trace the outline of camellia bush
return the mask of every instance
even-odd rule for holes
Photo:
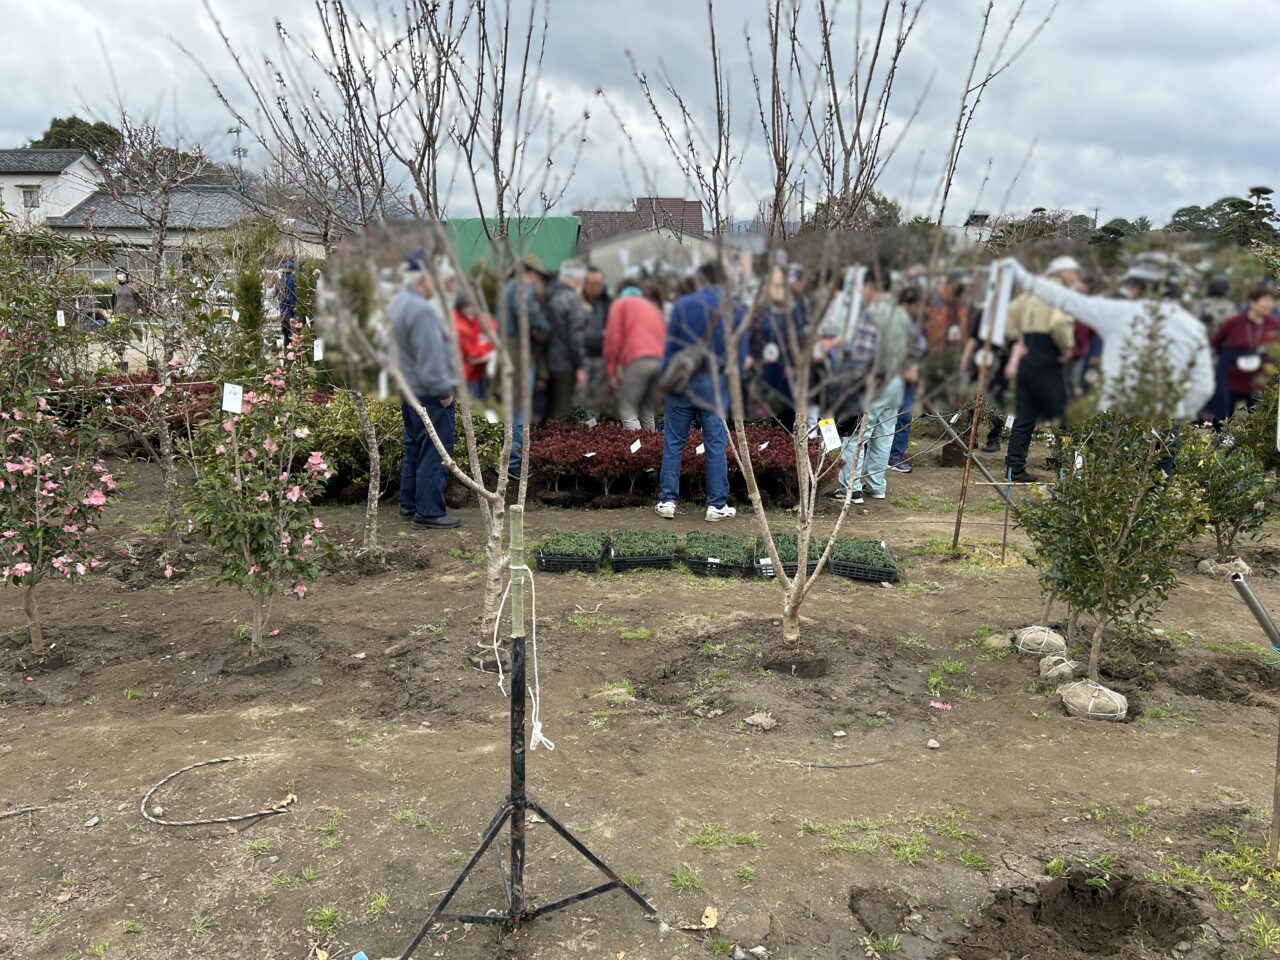
[[[1067,468],[1052,488],[1033,486],[1032,495],[1015,508],[1016,519],[1032,540],[1045,589],[1066,601],[1076,613],[1094,617],[1088,677],[1097,684],[1102,637],[1111,624],[1145,621],[1157,612],[1176,582],[1181,548],[1202,530],[1206,517],[1195,481],[1176,472],[1168,477],[1161,468],[1176,440],[1172,432],[1155,428],[1150,421],[1104,412],[1082,426],[1074,437],[1063,437],[1062,460]]]
[[[1225,563],[1234,557],[1237,540],[1241,535],[1257,531],[1276,511],[1277,482],[1256,459],[1252,452],[1228,432],[1210,435],[1202,434],[1183,439],[1177,462],[1177,472],[1190,480],[1199,488],[1208,527],[1215,537],[1216,558],[1219,563]]]
[[[311,503],[332,474],[321,451],[313,449],[309,431],[299,416],[299,406],[307,402],[309,376],[305,362],[289,352],[263,380],[263,389],[244,393],[241,413],[227,415],[201,432],[189,504],[193,526],[207,539],[217,560],[215,581],[236,587],[252,598],[251,653],[260,656],[275,597],[284,592],[303,598],[325,560],[337,553],[324,536],[324,526]]]

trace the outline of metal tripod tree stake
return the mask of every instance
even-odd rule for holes
[[[625,893],[652,918],[658,916],[655,908],[540,804],[526,796],[526,644],[524,610],[525,580],[529,570],[525,563],[523,519],[524,507],[517,504],[511,508],[510,564],[512,612],[510,679],[510,793],[484,831],[480,844],[398,960],[409,960],[435,924],[449,921],[466,924],[487,924],[513,927],[584,900],[618,889]],[[529,811],[535,812],[580,855],[604,874],[607,882],[541,906],[529,906],[525,898],[526,820]],[[495,850],[506,899],[506,909],[491,909],[482,915],[453,914],[445,912],[459,889],[491,846]],[[504,867],[499,846],[494,843],[506,823],[510,823],[509,873]]]

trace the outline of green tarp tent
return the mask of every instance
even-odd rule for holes
[[[578,217],[547,217],[543,218],[514,218],[507,221],[507,237],[499,242],[509,243],[512,255],[533,254],[539,257],[548,270],[556,270],[562,262],[577,254],[580,221]],[[464,270],[469,271],[478,262],[492,267],[494,263],[494,241],[490,239],[495,221],[476,218],[452,218],[445,223],[447,236],[455,249]]]

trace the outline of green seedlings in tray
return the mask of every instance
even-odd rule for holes
[[[669,557],[675,554],[678,539],[674,533],[659,531],[634,530],[620,532],[612,540],[612,552],[614,557],[625,559],[648,557]]]
[[[686,559],[697,561],[718,560],[722,565],[744,567],[752,561],[748,545],[749,541],[743,537],[702,532],[690,532],[686,537],[685,548]]]
[[[539,550],[546,556],[581,559],[598,559],[603,551],[606,538],[603,533],[585,533],[560,531],[552,534],[540,543]]]
[[[831,561],[883,569],[896,569],[896,563],[881,541],[850,538],[839,538],[833,546],[830,557]]]

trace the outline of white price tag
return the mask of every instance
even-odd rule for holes
[[[1074,472],[1078,473],[1084,468],[1084,460],[1081,453],[1077,452],[1075,455],[1074,464]]]
[[[278,349],[283,349],[284,345],[284,338],[276,338],[276,345]]]
[[[584,454],[584,458],[590,458],[595,456],[598,454],[595,452],[587,452]]]
[[[841,441],[835,423],[834,419],[828,418],[819,421],[818,425],[820,429],[823,443],[824,453],[829,453],[841,448]]]
[[[949,422],[952,426],[956,423],[959,418],[960,414],[958,411],[951,416]]]
[[[699,444],[695,449],[695,455],[701,456],[705,454],[705,444]]]
[[[709,565],[713,564],[718,566],[721,562],[720,559],[715,557],[708,557],[705,562]]]
[[[65,318],[65,314],[63,310],[60,309],[56,311],[56,323],[57,327],[62,328],[66,326]]]
[[[763,451],[769,447],[769,441],[765,441],[765,442],[759,445],[758,450]]]
[[[324,342],[322,338],[316,338],[313,342],[313,361],[320,362],[324,357]]]
[[[638,452],[642,445],[640,440],[638,439],[631,444],[629,449],[632,454]]]
[[[223,388],[222,405],[222,410],[234,414],[242,414],[243,406],[243,388],[240,384],[225,383]]]
[[[234,322],[238,322],[240,317],[240,313],[238,309],[233,309],[231,312],[231,320]]]
[[[378,378],[378,383],[379,399],[386,400],[388,396],[388,375],[386,370],[380,370]]]
[[[495,411],[491,409],[485,409],[484,414],[486,421],[490,424],[498,424],[499,419]]]
[[[593,417],[589,418],[585,421],[585,424],[588,428],[593,429],[597,426],[597,420]]]
[[[1015,415],[1011,415],[1006,416],[1005,424],[1005,428],[1010,430],[1013,428],[1015,421]]]

